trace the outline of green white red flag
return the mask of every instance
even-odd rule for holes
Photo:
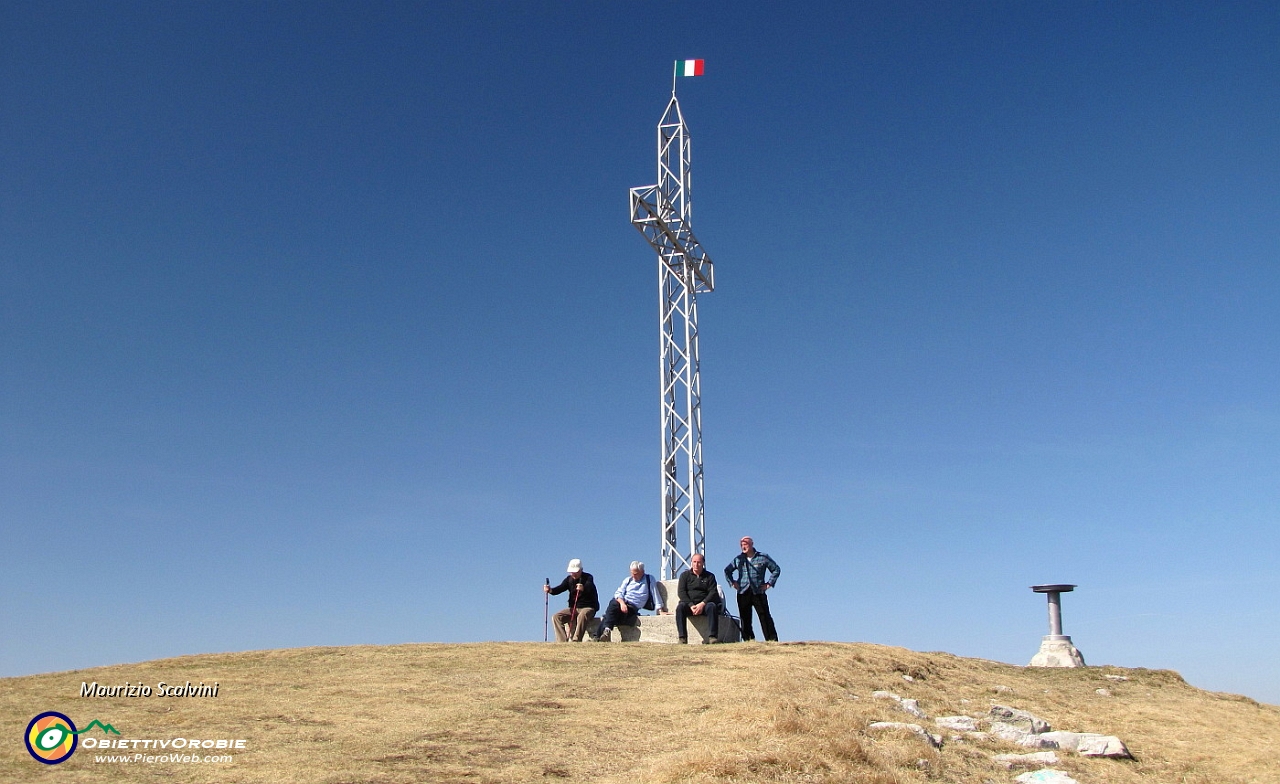
[[[687,60],[677,61],[677,71],[680,76],[700,76],[704,74],[704,59]]]

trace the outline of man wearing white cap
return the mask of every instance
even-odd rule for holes
[[[558,642],[567,642],[571,639],[575,642],[581,642],[590,623],[599,609],[599,599],[592,575],[582,570],[581,560],[576,558],[569,561],[566,578],[557,586],[553,588],[544,584],[544,591],[552,595],[556,595],[568,591],[568,607],[553,614],[553,624]]]

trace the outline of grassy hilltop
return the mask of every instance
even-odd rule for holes
[[[1064,752],[1056,767],[1084,784],[1223,784],[1229,782],[1280,782],[1280,709],[1242,697],[1196,690],[1171,671],[1109,669],[1045,670],[867,644],[800,643],[700,646],[489,643],[298,649],[198,656],[0,680],[0,782],[217,782],[221,784],[400,782],[539,782],[571,779],[607,782],[852,782],[880,784],[919,782],[1013,782],[1016,775],[991,761],[993,754],[1030,751],[999,740],[950,740],[951,733],[904,713],[894,702],[870,696],[879,689],[917,700],[928,716],[985,715],[993,702],[1029,710],[1059,729],[1119,735],[1135,760],[1086,759]],[[48,709],[64,712],[82,728],[93,718],[114,725],[128,738],[245,738],[248,746],[229,763],[94,763],[95,750],[82,745],[66,763],[49,766],[31,760],[20,739],[30,718]],[[80,683],[162,682],[221,684],[217,698],[81,698]],[[940,751],[909,733],[867,731],[872,721],[913,721],[948,739]]]

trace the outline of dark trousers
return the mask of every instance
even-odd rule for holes
[[[742,623],[742,637],[744,641],[750,641],[755,639],[752,621],[753,610],[759,613],[762,628],[765,640],[777,642],[778,638],[770,611],[766,593],[753,593],[747,592],[737,594],[738,607]]]
[[[625,613],[620,609],[617,600],[611,599],[608,603],[601,621],[597,629],[596,636],[600,636],[606,628],[611,629],[619,625],[635,625],[638,617],[638,608],[628,605]]]
[[[687,602],[679,602],[676,607],[675,616],[679,639],[683,640],[687,639],[687,617],[696,617],[690,611],[691,604]],[[709,627],[708,636],[713,637],[718,637],[718,619],[721,607],[715,602],[707,602],[704,607],[703,614],[709,619]]]

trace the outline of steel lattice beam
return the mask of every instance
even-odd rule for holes
[[[673,579],[688,566],[693,553],[705,553],[700,371],[696,294],[714,290],[713,264],[690,228],[690,137],[674,92],[658,126],[658,184],[630,189],[631,221],[658,254],[659,285],[662,447],[661,462],[661,579]]]

